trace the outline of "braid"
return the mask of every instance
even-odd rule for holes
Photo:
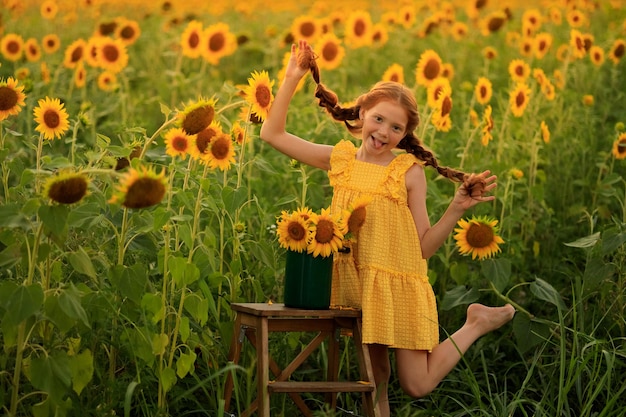
[[[432,152],[422,145],[418,138],[410,131],[398,144],[398,148],[403,149],[412,154],[419,159],[425,162],[426,165],[435,168],[439,174],[455,182],[464,182],[468,179],[468,174],[448,167],[440,166],[436,158]]]

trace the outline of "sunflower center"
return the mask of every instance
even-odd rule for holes
[[[225,45],[226,41],[223,33],[215,33],[209,40],[209,49],[212,51],[219,51],[223,49]]]
[[[315,237],[316,241],[323,244],[331,242],[334,236],[334,226],[332,221],[322,219],[318,223]]]
[[[470,225],[466,235],[467,243],[473,248],[483,248],[488,246],[492,244],[494,240],[494,233],[493,228],[488,225],[480,223],[474,223]]]
[[[58,127],[60,123],[60,116],[58,112],[53,110],[46,110],[43,116],[43,120],[46,126],[51,129],[54,129]]]
[[[617,150],[618,154],[622,155],[626,154],[626,139],[620,141],[617,147]]]
[[[11,41],[6,45],[6,49],[10,52],[8,53],[14,54],[19,53],[20,49],[20,45],[17,43],[19,42]]]
[[[435,60],[429,60],[425,65],[423,73],[426,79],[431,80],[433,80],[438,77],[441,68],[440,67],[439,63]]]
[[[132,27],[128,26],[126,26],[121,30],[120,35],[123,39],[133,39],[135,35],[135,31]]]
[[[48,191],[48,197],[57,202],[64,204],[72,204],[81,200],[85,196],[87,189],[87,181],[81,177],[72,177],[56,181],[51,185]]]
[[[481,98],[485,98],[487,95],[487,88],[485,86],[481,86],[480,90],[479,90]]]
[[[306,22],[301,25],[300,26],[300,31],[303,36],[307,38],[309,38],[314,35],[315,31],[315,25],[311,22]]]
[[[0,86],[0,111],[6,111],[11,109],[17,104],[18,98],[17,93],[13,89],[6,86]]]
[[[188,134],[196,134],[202,131],[208,127],[213,120],[214,114],[214,110],[212,106],[203,106],[198,108],[191,111],[186,115],[182,125],[183,130]]]
[[[78,47],[73,50],[71,54],[71,62],[77,62],[81,60],[83,55],[83,49],[82,47]]]
[[[443,100],[442,104],[441,115],[445,117],[446,116],[450,113],[452,106],[452,101],[449,96],[446,96]]]
[[[104,23],[100,24],[99,29],[100,34],[104,36],[106,36],[112,34],[115,30],[117,26],[117,22],[111,22],[109,23]]]
[[[359,207],[354,209],[350,216],[348,220],[348,228],[349,232],[355,233],[359,231],[363,225],[365,221],[366,215],[366,211],[365,207]]]
[[[104,58],[109,62],[117,62],[119,58],[120,54],[119,51],[117,47],[113,45],[106,45],[102,50]]]
[[[186,150],[188,145],[188,139],[182,136],[176,136],[172,141],[172,146],[175,150],[180,151],[184,151]]]
[[[291,239],[295,241],[299,241],[303,240],[306,236],[306,231],[305,229],[300,223],[296,222],[290,222],[287,227],[288,234],[290,238]]]
[[[495,17],[495,18],[490,19],[487,26],[489,31],[491,32],[495,32],[499,30],[503,25],[505,21],[503,18],[499,17]]]
[[[188,39],[188,45],[193,49],[197,48],[200,42],[200,38],[198,34],[198,33],[195,32],[191,34]]]
[[[230,148],[228,143],[229,139],[221,138],[215,141],[214,141],[211,147],[211,152],[214,157],[219,160],[222,160],[226,158],[229,152]]]
[[[516,98],[515,102],[517,106],[521,106],[524,104],[525,100],[525,95],[523,92],[519,92],[516,96]]]
[[[366,30],[366,23],[361,20],[357,20],[354,25],[354,33],[357,37],[361,37],[365,34]]]
[[[326,61],[332,61],[336,58],[338,53],[338,49],[336,45],[333,43],[327,43],[324,47],[322,53],[323,56]]]
[[[256,101],[259,105],[262,108],[266,108],[270,105],[271,101],[271,92],[269,88],[265,85],[260,85],[256,88],[255,95]]]
[[[157,179],[151,178],[139,178],[130,185],[126,194],[124,202],[124,206],[131,208],[142,208],[154,205],[161,201],[165,193],[166,189],[162,182]]]
[[[620,58],[624,56],[625,50],[625,46],[624,44],[620,44],[615,48],[614,52],[614,56],[618,58]]]

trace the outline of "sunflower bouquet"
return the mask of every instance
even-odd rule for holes
[[[364,196],[355,200],[348,209],[343,209],[340,213],[332,214],[329,208],[322,209],[319,214],[314,212],[309,208],[305,207],[292,211],[283,211],[277,221],[277,233],[280,246],[288,250],[299,252],[305,251],[315,257],[319,256],[327,257],[348,247],[348,242],[355,240],[358,232],[365,222],[366,206],[372,199],[368,196]]]

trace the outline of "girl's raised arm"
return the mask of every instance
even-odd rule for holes
[[[312,143],[290,133],[285,130],[288,108],[300,79],[308,72],[309,68],[301,68],[298,64],[296,44],[291,46],[291,56],[285,72],[285,77],[277,93],[268,115],[261,128],[260,138],[282,153],[305,164],[326,170],[330,169],[330,155],[333,147],[329,145]],[[299,41],[299,50],[310,49],[310,45],[304,41]]]

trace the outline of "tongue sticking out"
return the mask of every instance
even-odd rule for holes
[[[374,148],[379,149],[383,147],[384,145],[384,143],[378,140],[373,137],[372,136],[372,141]]]

